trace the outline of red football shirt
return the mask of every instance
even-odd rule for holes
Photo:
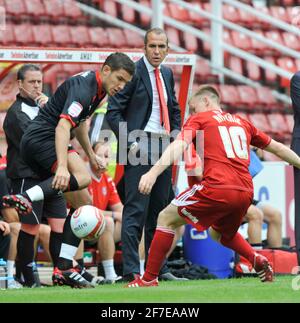
[[[248,169],[250,158],[249,146],[252,145],[263,149],[270,143],[271,139],[270,137],[256,128],[250,123],[241,117],[217,110],[195,114],[186,121],[183,127],[180,137],[189,143],[193,141],[198,150],[196,138],[197,130],[203,130],[202,136],[204,144],[204,171],[202,184],[210,187],[236,189],[246,191],[253,191],[252,179],[249,173]]]
[[[88,188],[93,200],[93,205],[98,208],[102,210],[107,210],[108,207],[121,202],[115,185],[111,177],[110,178],[106,173],[102,174],[100,178],[98,178],[94,175],[92,173],[92,181]]]

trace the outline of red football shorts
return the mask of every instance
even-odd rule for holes
[[[211,188],[198,184],[191,187],[177,196],[172,202],[172,204],[178,207],[178,214],[199,231],[203,231],[211,227],[225,238],[230,239],[235,235],[252,201],[253,196],[252,192],[242,191],[222,188],[222,189]]]

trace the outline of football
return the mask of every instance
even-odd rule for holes
[[[97,240],[104,231],[105,227],[105,219],[103,213],[97,208],[90,205],[86,205],[79,208],[72,214],[70,223],[72,231],[78,238],[86,240],[91,241]]]

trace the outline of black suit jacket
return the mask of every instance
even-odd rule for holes
[[[126,136],[128,137],[128,133],[134,130],[143,130],[145,127],[151,115],[153,97],[150,78],[145,64],[142,57],[136,64],[136,71],[132,80],[125,86],[123,90],[119,92],[115,95],[109,98],[106,118],[111,128],[119,140],[118,142]],[[173,74],[170,68],[161,65],[161,73],[165,84],[168,97],[167,105],[168,107],[171,131],[175,130],[180,130],[181,124],[180,108],[175,95]],[[119,133],[119,124],[122,122],[127,122],[127,129],[123,126]],[[133,141],[127,140],[127,148],[129,147],[132,142]]]
[[[298,73],[295,73],[291,80],[290,88],[292,103],[294,114],[294,121],[295,121],[294,125],[293,134],[293,138],[300,138],[300,71],[296,72]],[[296,152],[300,153],[300,150]]]

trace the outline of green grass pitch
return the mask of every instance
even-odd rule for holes
[[[292,276],[277,276],[274,283],[262,283],[256,278],[227,279],[223,280],[202,280],[182,282],[161,282],[159,287],[147,288],[124,288],[124,284],[120,283],[113,285],[105,285],[99,286],[93,289],[86,289],[80,290],[67,287],[47,287],[35,289],[24,288],[20,290],[0,290],[0,303],[10,302],[19,303],[127,303],[199,303],[206,302],[210,303],[217,302],[280,302],[284,303],[287,302],[300,303],[300,277]],[[293,281],[296,288],[292,287]]]

